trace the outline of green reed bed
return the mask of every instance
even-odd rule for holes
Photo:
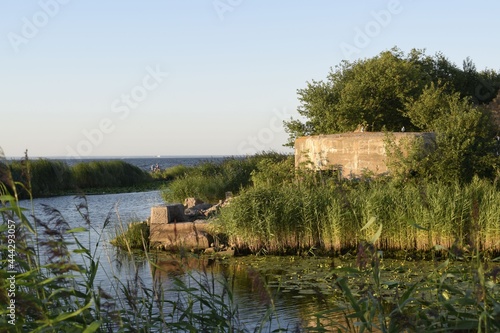
[[[146,221],[140,221],[138,222],[129,222],[127,229],[120,222],[120,225],[116,227],[115,236],[110,242],[113,245],[127,251],[136,250],[140,250],[149,249],[149,243],[150,229]]]
[[[70,167],[63,161],[43,159],[29,160],[27,157],[21,160],[8,163],[5,170],[0,170],[0,177],[4,177],[9,172],[12,176],[13,180],[17,182],[17,190],[21,198],[29,198],[26,188],[30,188],[30,193],[35,197],[40,197],[58,195],[83,191],[88,192],[94,190],[102,191],[120,188],[144,187],[148,184],[151,184],[153,179],[150,174],[131,164],[121,161],[103,161],[81,162]]]
[[[477,242],[482,250],[499,252],[500,211],[499,207],[500,195],[496,184],[476,179],[470,184],[442,184],[430,182],[398,183],[384,180],[367,182],[338,182],[331,179],[286,182],[278,186],[254,186],[243,191],[232,201],[230,206],[222,210],[217,226],[230,235],[235,243],[252,251],[262,250],[279,253],[285,253],[315,249],[327,251],[338,251],[356,247],[360,239],[375,234],[381,224],[384,230],[377,244],[383,250],[427,251],[441,247],[448,248],[455,247],[465,252]],[[373,218],[376,222],[361,230],[364,225]]]
[[[145,172],[139,168],[126,162],[116,160],[118,161],[96,161],[79,163],[73,166],[72,169],[74,175],[76,186],[80,188],[109,187],[118,187],[131,186],[144,183],[150,181],[151,177]]]
[[[216,203],[217,201],[225,198],[227,192],[238,193],[240,189],[249,186],[252,182],[252,173],[259,169],[259,165],[263,163],[278,163],[284,160],[289,159],[288,155],[271,152],[265,152],[254,156],[242,157],[229,157],[220,162],[206,161],[190,168],[177,168],[171,171],[168,169],[163,173],[168,174],[174,174],[175,178],[169,183],[168,187],[163,193],[164,200],[168,202],[183,202],[186,197],[195,197],[207,202],[211,202]]]
[[[14,161],[9,164],[10,170],[15,180],[26,182],[27,179],[30,179],[31,184],[24,184],[32,188],[32,193],[36,196],[47,196],[56,193],[73,190],[75,186],[75,180],[71,168],[65,163],[61,161],[51,161],[46,159],[30,160],[24,159],[26,160]],[[22,194],[26,196],[27,192],[20,188]]]

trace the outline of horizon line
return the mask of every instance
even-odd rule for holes
[[[28,156],[29,159],[37,158],[58,159],[80,160],[89,159],[107,159],[112,158],[116,159],[137,158],[152,158],[150,159],[159,158],[196,158],[219,157],[238,157],[251,156],[253,155],[223,154],[207,154],[203,155],[199,154],[195,154],[191,155],[109,155],[87,156],[78,157],[72,156],[62,156],[58,155],[52,156]],[[5,156],[6,159],[20,159],[24,158],[24,156]]]

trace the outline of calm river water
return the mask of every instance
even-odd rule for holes
[[[321,275],[315,275],[316,271],[328,271],[328,259],[309,258],[306,265],[298,263],[300,259],[288,257],[241,257],[215,261],[197,258],[192,254],[188,254],[182,259],[171,255],[152,253],[153,257],[157,258],[159,264],[166,272],[158,275],[165,289],[169,289],[172,285],[173,276],[189,281],[188,271],[193,276],[203,277],[203,271],[209,271],[208,278],[226,276],[233,278],[235,303],[238,304],[240,320],[251,330],[262,318],[266,310],[265,303],[271,301],[265,291],[267,286],[272,297],[276,311],[275,316],[279,321],[279,326],[292,330],[296,325],[314,322],[313,314],[326,309],[328,304],[322,296],[331,288]],[[91,195],[87,196],[92,231],[78,238],[84,245],[96,250],[96,256],[100,258],[101,267],[96,278],[97,282],[104,290],[112,291],[118,280],[125,282],[137,274],[146,285],[153,283],[151,268],[144,256],[138,255],[131,257],[110,245],[109,240],[113,238],[120,225],[126,226],[130,221],[145,220],[150,214],[151,207],[163,203],[159,191],[113,194]],[[43,205],[49,205],[59,210],[72,228],[86,225],[75,207],[81,200],[71,196],[33,199],[34,210],[37,217],[44,221]],[[109,213],[112,222],[103,230],[103,224]],[[30,208],[31,204],[22,200],[21,206]],[[167,292],[166,297],[176,298],[178,296]],[[274,320],[273,329],[278,327],[278,323]],[[182,261],[182,266],[177,265]]]

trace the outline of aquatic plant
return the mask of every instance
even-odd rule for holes
[[[162,180],[166,180],[170,181],[181,177],[188,173],[191,167],[186,166],[181,164],[180,164],[158,171],[154,171],[150,173],[153,178],[156,179]]]
[[[335,178],[320,178],[320,175],[298,175],[295,180],[272,185],[262,183],[242,190],[222,212],[215,222],[219,231],[227,233],[231,242],[257,253],[262,249],[269,253],[289,253],[306,252],[310,249],[315,249],[316,253],[325,252],[330,253],[354,249],[363,235],[360,228],[373,216],[384,225],[384,232],[377,245],[381,250],[394,252],[408,251],[413,254],[419,252],[423,255],[432,253],[437,245],[447,248],[456,247],[469,253],[475,244],[473,236],[477,234],[480,250],[493,254],[500,251],[499,237],[500,223],[500,192],[496,183],[476,178],[469,184],[438,183],[429,181],[399,182],[383,178],[367,181],[340,181]]]
[[[150,175],[146,172],[135,166],[120,160],[115,160],[111,161],[99,161],[83,162],[75,164],[72,168],[76,185],[78,188],[82,189],[100,187],[117,187],[132,186],[144,183],[150,181],[151,179]]]
[[[278,162],[288,159],[287,155],[271,152],[265,152],[253,156],[241,157],[229,157],[220,162],[205,161],[194,167],[188,168],[183,176],[177,177],[169,184],[167,189],[163,193],[163,197],[166,202],[183,202],[186,197],[195,197],[205,201],[215,203],[219,200],[224,199],[226,192],[232,192],[235,194],[252,183],[252,174],[259,169],[259,164],[262,160]]]
[[[111,244],[125,250],[135,250],[137,249],[147,251],[149,250],[149,239],[150,229],[146,221],[142,221],[138,222],[130,222],[126,230],[121,223],[117,228],[115,238],[110,241]]]
[[[12,175],[13,179],[19,182],[19,185],[22,183],[26,186],[31,188],[31,194],[36,197],[52,195],[75,190],[75,183],[72,171],[68,165],[61,161],[55,161],[44,159],[31,160],[26,157],[20,160],[12,162],[8,164],[10,174]],[[17,186],[18,195],[24,198],[30,197],[28,193],[22,186]],[[30,174],[27,173],[29,169]],[[27,183],[29,179],[30,184]]]
[[[25,158],[5,164],[13,180],[17,182],[17,195],[22,198],[50,196],[59,195],[66,193],[79,193],[88,191],[94,189],[106,189],[144,186],[144,184],[151,183],[152,177],[146,172],[135,166],[123,161],[102,161],[80,162],[70,167],[63,161],[43,159],[29,160],[26,155]],[[30,193],[26,192],[26,188],[30,188]],[[2,171],[6,174],[7,170]]]
[[[342,292],[345,298],[343,306],[317,314],[317,326],[311,329],[317,331],[326,326],[344,332],[467,332],[500,332],[500,289],[496,283],[499,267],[494,267],[490,273],[486,271],[487,264],[477,246],[470,255],[471,261],[462,268],[453,265],[450,259],[435,263],[435,268],[429,272],[420,272],[420,278],[415,282],[409,283],[402,281],[381,279],[381,270],[387,270],[384,264],[382,251],[377,248],[376,243],[382,233],[382,223],[371,239],[360,242],[356,263],[358,267],[340,267],[331,271],[336,278],[334,283]],[[331,320],[331,313],[342,313],[344,321]]]

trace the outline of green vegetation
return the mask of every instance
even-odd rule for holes
[[[434,260],[435,268],[416,274],[405,274],[405,266],[396,267],[397,271],[405,276],[417,275],[416,281],[392,280],[387,278],[386,271],[392,270],[383,262],[383,256],[375,244],[381,233],[377,233],[368,241],[360,241],[356,261],[357,267],[348,266],[335,268],[332,272],[336,287],[340,289],[344,297],[343,304],[335,309],[317,315],[317,326],[313,329],[326,328],[347,332],[500,332],[500,289],[496,283],[500,267],[494,265],[488,273],[488,264],[484,262],[481,253],[477,247],[468,254],[469,263],[464,265],[453,263],[450,259],[439,262]],[[342,313],[343,320],[331,320],[328,315],[334,313]],[[450,253],[449,258],[456,258],[456,254]]]
[[[500,226],[500,193],[498,184],[476,178],[472,183],[466,185],[417,181],[403,183],[386,179],[352,182],[319,175],[304,175],[275,187],[270,185],[253,186],[241,191],[221,213],[216,223],[219,231],[228,234],[231,242],[238,244],[240,248],[247,248],[254,252],[278,253],[337,252],[353,249],[366,234],[375,232],[374,227],[359,231],[368,220],[374,219],[383,225],[383,236],[379,241],[379,248],[386,251],[432,252],[436,244],[448,248],[454,247],[462,251],[470,251],[477,239],[481,250],[498,252],[500,248],[498,243]]]
[[[161,171],[151,173],[151,174],[154,179],[167,180],[171,180],[182,177],[183,176],[190,170],[190,168],[184,165],[175,165],[177,166],[173,166]]]
[[[110,243],[113,245],[125,250],[140,250],[149,249],[149,239],[150,229],[146,222],[131,222],[128,226],[127,230],[122,230],[125,229],[121,227],[120,230],[117,230],[116,236]]]
[[[167,202],[175,192],[178,201],[193,196],[214,201],[223,198],[225,191],[239,189],[230,204],[224,208],[213,222],[218,232],[229,235],[229,243],[237,245],[240,252],[285,254],[310,253],[321,254],[342,252],[356,248],[360,240],[368,233],[375,232],[369,228],[361,231],[361,226],[373,218],[383,225],[383,235],[377,244],[381,250],[399,254],[410,253],[429,257],[444,248],[454,248],[461,252],[471,251],[477,235],[480,249],[486,253],[499,253],[500,247],[497,240],[500,236],[500,196],[498,178],[492,180],[475,177],[469,183],[456,179],[439,180],[418,176],[408,179],[408,172],[411,168],[419,170],[415,164],[410,167],[404,164],[407,160],[394,165],[394,176],[375,179],[343,180],[327,172],[319,173],[295,170],[293,157],[273,154],[263,154],[242,160],[231,159],[220,165],[203,164],[190,170],[186,175],[173,181],[167,194]],[[233,167],[239,167],[238,177],[230,178]],[[223,179],[237,179],[239,182],[227,183]],[[398,177],[397,168],[403,169]],[[401,157],[393,156],[395,160]]]
[[[352,62],[344,61],[328,74],[326,81],[309,81],[306,88],[298,90],[300,104],[298,113],[307,119],[304,123],[298,120],[292,120],[285,123],[290,134],[291,144],[296,136],[349,132],[364,124],[369,131],[399,131],[404,125],[407,131],[430,130],[429,126],[439,118],[440,123],[446,119],[441,116],[449,112],[449,107],[440,102],[456,96],[468,107],[482,105],[491,101],[500,87],[500,74],[492,70],[486,70],[478,72],[470,59],[465,60],[462,69],[450,62],[444,55],[439,53],[432,57],[427,55],[421,50],[413,50],[407,55],[396,48],[389,51],[385,51],[372,58],[359,60]],[[439,90],[440,96],[429,96],[429,91]],[[416,104],[426,104],[426,108],[412,107]]]
[[[290,135],[288,145],[292,145],[297,136],[351,132],[362,125],[368,131],[380,131],[399,132],[403,127],[408,131],[431,131],[436,133],[435,149],[420,166],[420,175],[440,181],[459,180],[468,182],[476,175],[493,179],[500,168],[500,142],[494,138],[500,134],[500,109],[486,106],[496,95],[500,86],[500,74],[492,70],[477,71],[470,58],[465,60],[462,69],[456,66],[439,53],[432,57],[419,50],[413,50],[407,55],[395,48],[375,57],[351,62],[344,61],[328,74],[327,81],[313,81],[308,83],[306,88],[298,90],[300,104],[298,112],[306,121],[292,120],[284,123]]]
[[[27,158],[20,161],[14,161],[8,165],[15,181],[18,181],[23,183],[26,188],[31,187],[34,196],[47,196],[56,193],[60,193],[74,189],[75,180],[71,169],[66,163],[59,161],[52,161],[45,159],[41,159],[34,161],[28,160]],[[28,179],[30,180],[28,184]]]
[[[236,157],[228,158],[219,163],[208,161],[187,169],[180,169],[184,172],[169,184],[167,190],[162,194],[166,202],[183,202],[186,197],[195,197],[205,201],[214,203],[225,198],[225,192],[232,192],[237,195],[241,188],[248,186],[251,182],[251,177],[252,173],[265,163],[270,164],[275,162],[278,163],[288,158],[287,155],[272,152],[268,152],[249,157],[241,158]],[[168,169],[164,172],[169,173]]]
[[[35,197],[39,197],[72,193],[83,191],[88,192],[94,192],[113,191],[117,189],[132,188],[140,188],[152,183],[152,177],[146,172],[137,167],[123,161],[103,161],[81,162],[70,167],[64,162],[45,159],[31,160],[27,158],[19,161],[12,161],[8,166],[15,182],[18,182],[18,189],[20,196],[24,198],[28,197],[28,187],[30,193]],[[7,170],[3,170],[2,174],[6,175]]]
[[[151,179],[148,173],[135,166],[123,161],[116,160],[114,161],[98,161],[77,163],[72,168],[76,186],[83,189],[87,188],[102,187],[121,187],[132,186],[150,181]]]
[[[100,235],[95,244],[91,242],[90,230],[95,228],[91,222],[85,197],[80,197],[81,201],[76,208],[82,217],[83,227],[70,229],[69,224],[57,209],[46,206],[43,211],[49,216],[45,222],[34,216],[34,225],[24,213],[25,209],[18,206],[18,193],[6,163],[2,160],[0,166],[5,171],[0,186],[0,300],[3,305],[0,309],[0,326],[3,332],[198,332],[249,332],[239,320],[237,306],[234,302],[229,279],[208,279],[208,273],[196,280],[195,288],[176,278],[171,292],[179,294],[177,298],[165,299],[166,291],[156,277],[162,271],[146,253],[146,257],[152,268],[153,285],[147,285],[139,276],[137,267],[132,277],[116,275],[109,276],[111,285],[105,291],[95,279],[102,268],[97,254]],[[129,229],[137,243],[144,243],[143,224],[135,224]],[[127,261],[135,262],[131,249],[134,244],[129,242],[125,256]],[[262,327],[272,320],[272,308],[269,304],[268,317],[262,318]],[[97,231],[101,235],[110,222],[109,216]],[[15,301],[12,312],[5,304],[12,304],[11,300]],[[15,250],[12,250],[12,240],[15,240]],[[15,274],[15,288],[11,279]],[[75,261],[75,257],[81,257],[80,261]]]

